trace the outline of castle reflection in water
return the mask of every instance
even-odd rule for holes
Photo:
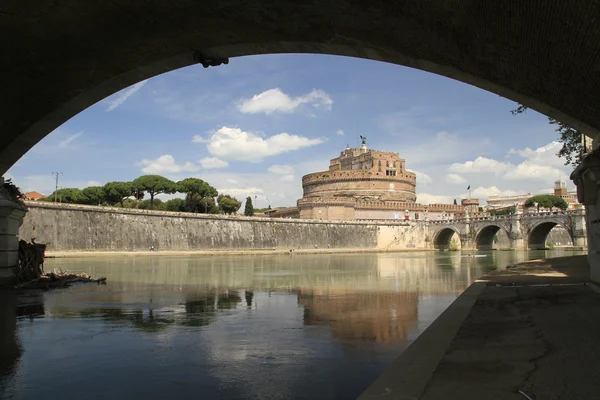
[[[259,298],[274,292],[282,292],[297,295],[297,304],[304,309],[303,322],[308,325],[324,325],[330,327],[335,337],[383,342],[403,341],[416,324],[420,297],[424,296],[457,295],[473,281],[473,277],[482,273],[498,261],[485,258],[466,258],[448,252],[446,256],[432,257],[428,254],[396,254],[262,256],[248,257],[205,257],[200,263],[197,258],[177,257],[130,258],[116,262],[110,259],[87,260],[89,274],[109,276],[109,286],[76,286],[63,293],[55,292],[44,297],[46,314],[65,317],[82,317],[99,316],[110,322],[121,321],[141,330],[158,331],[171,325],[200,326],[209,324],[219,317],[219,311],[257,307],[255,295]],[[489,257],[502,257],[502,252]]]
[[[413,253],[227,256],[177,256],[161,255],[47,260],[46,269],[57,268],[108,277],[108,285],[83,285],[43,292],[29,292],[0,301],[0,397],[17,397],[26,392],[44,399],[44,390],[52,390],[55,381],[47,379],[32,392],[26,383],[40,375],[35,371],[59,357],[62,361],[53,365],[53,373],[83,381],[94,379],[99,368],[114,375],[109,379],[140,380],[137,389],[152,393],[165,382],[164,373],[190,377],[186,383],[198,389],[214,388],[213,382],[263,382],[259,385],[239,384],[240,394],[254,391],[258,399],[267,387],[273,393],[293,393],[295,386],[314,389],[314,396],[337,381],[335,390],[347,390],[350,381],[356,383],[352,393],[359,393],[373,379],[477,277],[494,268],[541,255],[531,253],[491,252],[482,257],[464,257],[460,253],[417,252]],[[114,368],[119,363],[135,367]]]

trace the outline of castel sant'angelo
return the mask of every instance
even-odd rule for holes
[[[400,158],[398,153],[379,151],[367,148],[366,137],[362,137],[362,144],[360,148],[346,148],[338,157],[331,160],[329,170],[306,175],[302,178],[303,196],[297,203],[298,218],[322,220],[416,220],[436,220],[446,218],[458,218],[464,215],[466,211],[477,213],[479,204],[478,199],[463,199],[460,205],[450,204],[433,204],[425,205],[417,203],[416,188],[417,181],[415,173],[407,171],[405,160]]]

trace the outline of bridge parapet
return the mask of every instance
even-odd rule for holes
[[[426,221],[431,236],[447,238],[449,229],[459,234],[463,249],[471,246],[479,248],[493,248],[493,241],[497,232],[501,230],[506,233],[510,241],[510,248],[545,248],[545,241],[549,232],[554,226],[559,225],[566,229],[571,236],[575,246],[585,247],[586,242],[585,209],[564,211],[550,211],[519,213],[496,216],[477,216],[470,218],[465,218],[442,220]],[[442,243],[438,243],[438,248],[444,248]]]

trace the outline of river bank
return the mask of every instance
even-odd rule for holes
[[[484,276],[466,290],[361,396],[362,400],[379,398],[384,394],[392,394],[401,399],[454,399],[475,398],[512,399],[573,399],[594,398],[600,391],[600,383],[596,372],[600,370],[600,359],[597,355],[597,338],[600,333],[600,320],[590,317],[600,313],[600,296],[596,291],[597,286],[589,281],[589,267],[586,256],[570,256],[519,263]]]
[[[336,249],[332,248],[302,249],[294,249],[292,253],[289,249],[274,249],[247,249],[231,250],[227,249],[207,250],[185,250],[163,251],[46,251],[46,258],[65,258],[88,257],[125,256],[139,257],[156,256],[179,256],[202,255],[273,255],[296,254],[342,254],[365,253],[408,253],[428,251],[440,251],[433,249],[386,249],[344,248]]]

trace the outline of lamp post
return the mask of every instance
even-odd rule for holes
[[[58,193],[59,175],[63,175],[63,173],[61,172],[52,172],[53,175],[56,175],[55,188],[54,199],[54,203],[56,203],[57,202],[56,198],[58,194]]]

